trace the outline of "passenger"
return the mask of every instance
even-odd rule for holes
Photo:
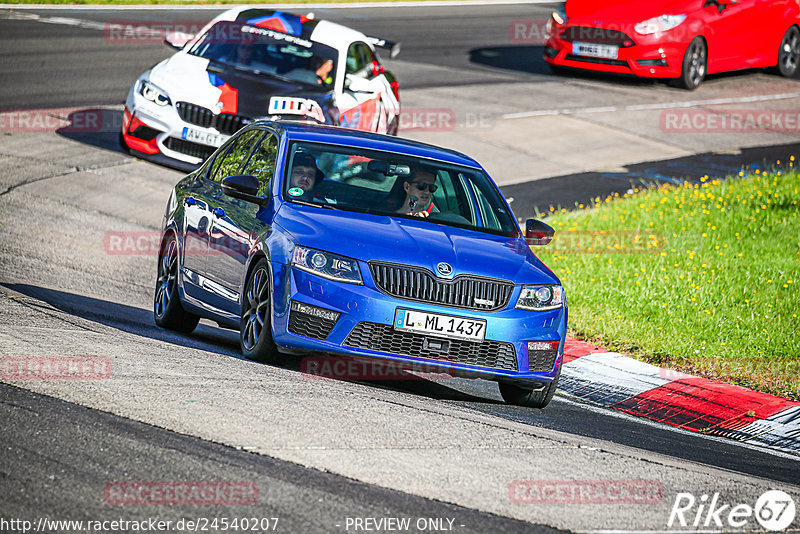
[[[310,198],[314,189],[324,178],[324,174],[317,166],[315,158],[309,153],[299,152],[294,156],[293,165],[290,175],[288,191],[289,195],[294,198],[301,197],[306,198]]]

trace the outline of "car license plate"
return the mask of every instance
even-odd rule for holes
[[[432,335],[456,339],[480,342],[485,338],[486,320],[481,320],[401,309],[396,309],[394,327],[399,330]]]
[[[182,138],[185,140],[211,146],[219,147],[230,137],[226,135],[220,135],[201,131],[185,127],[183,127]]]
[[[618,55],[619,47],[610,45],[604,45],[579,42],[573,42],[573,54],[583,56],[610,59],[617,59]]]

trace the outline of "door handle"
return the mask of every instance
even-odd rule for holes
[[[213,210],[213,214],[218,218],[222,218],[225,217],[225,213],[223,209],[219,207],[218,207]]]

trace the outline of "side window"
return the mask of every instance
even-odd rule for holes
[[[375,59],[373,52],[365,43],[359,42],[355,42],[349,47],[347,56],[346,73],[366,78],[371,77],[372,73],[371,67],[372,63]]]
[[[242,166],[254,143],[263,132],[260,130],[251,130],[238,138],[218,164],[215,160],[210,177],[214,182],[220,182],[227,176],[238,174]]]
[[[481,190],[473,185],[473,189],[477,199],[482,219],[483,219],[484,227],[490,228],[494,230],[502,230],[501,226],[493,209],[490,203],[486,198]]]
[[[268,195],[270,183],[274,175],[278,148],[278,138],[273,134],[268,132],[253,153],[243,169],[242,174],[249,174],[254,176],[259,180],[260,184],[258,195]]]

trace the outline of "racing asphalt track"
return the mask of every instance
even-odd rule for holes
[[[675,430],[557,397],[544,412],[502,405],[494,385],[478,381],[332,382],[306,379],[294,363],[281,369],[246,362],[237,354],[235,333],[204,325],[192,337],[167,333],[153,328],[149,308],[154,256],[108,254],[102,240],[108,231],[156,231],[167,192],[181,174],[129,158],[117,150],[115,130],[97,133],[9,132],[0,137],[0,157],[5,171],[0,178],[0,354],[7,356],[99,356],[111,359],[111,379],[97,382],[18,382],[0,385],[3,415],[0,504],[2,517],[80,519],[245,515],[280,516],[282,531],[345,531],[345,517],[451,517],[460,531],[525,531],[542,524],[579,531],[602,529],[664,530],[676,492],[719,493],[726,503],[753,502],[765,489],[778,488],[799,496],[800,462],[796,457]],[[515,211],[557,203],[568,206],[600,191],[624,191],[633,184],[684,175],[699,178],[698,167],[721,171],[798,154],[797,135],[777,132],[671,133],[660,131],[658,103],[725,102],[717,107],[743,109],[798,109],[800,84],[756,72],[716,77],[692,94],[657,83],[586,76],[555,78],[546,73],[534,45],[510,42],[507,26],[516,18],[543,20],[549,10],[542,6],[459,7],[455,21],[452,10],[439,8],[382,8],[370,10],[315,10],[321,15],[405,44],[402,55],[390,65],[400,80],[403,105],[411,109],[452,109],[460,124],[446,131],[407,130],[409,136],[461,149],[477,157],[513,197]],[[108,108],[112,118],[134,77],[170,51],[162,46],[109,44],[97,29],[31,20],[0,20],[0,103],[3,109]],[[104,484],[121,480],[250,480],[260,489],[259,505],[234,509],[186,507],[115,507],[101,502]],[[618,505],[513,503],[508,489],[515,480],[659,480],[665,497],[660,503]],[[164,19],[164,11],[25,11],[50,18],[58,16],[90,21]],[[211,18],[210,10],[179,12],[187,21]],[[502,116],[529,111],[550,111],[516,119]]]

